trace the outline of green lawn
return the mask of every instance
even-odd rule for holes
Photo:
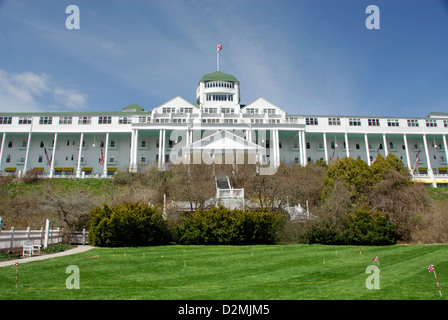
[[[243,300],[356,299],[426,299],[446,299],[448,295],[448,245],[400,245],[384,247],[362,247],[362,256],[358,246],[288,245],[265,245],[261,246],[172,246],[125,248],[116,248],[114,257],[112,248],[97,248],[85,253],[23,264],[19,264],[19,280],[17,290],[15,286],[15,267],[0,267],[0,299],[145,299],[178,300],[182,299],[207,300]],[[379,290],[368,290],[365,284],[367,277],[366,270],[375,256],[379,256],[382,276]],[[80,289],[67,290],[65,284],[68,275],[65,268],[70,265],[77,265],[80,271]],[[434,276],[426,268],[434,263],[443,294],[440,298]]]

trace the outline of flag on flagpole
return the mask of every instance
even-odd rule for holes
[[[19,263],[16,261],[12,267],[15,267],[16,269],[16,275],[15,286],[17,290],[18,284],[18,269]]]
[[[51,165],[51,162],[48,155],[46,147],[44,145],[44,150],[47,162],[47,165]]]
[[[416,172],[415,171],[418,167],[418,163],[420,160],[420,153],[421,147],[420,147],[416,156],[416,160],[412,173]]]
[[[374,160],[373,159],[372,164],[376,161],[379,154],[380,149],[380,145],[379,143],[377,150],[376,156]]]
[[[380,275],[381,280],[382,279],[382,275],[380,267],[379,258],[377,255],[374,259],[373,257],[373,262],[377,262]]]
[[[103,151],[101,148],[101,152],[99,162],[101,165],[104,165],[104,158]]]
[[[218,44],[217,46],[217,50],[218,54],[223,48],[223,45],[222,44]]]
[[[436,274],[434,265],[431,265],[427,267],[429,272],[434,272],[435,279],[437,284],[440,296],[442,296],[442,295],[439,283],[438,282],[437,276]]]

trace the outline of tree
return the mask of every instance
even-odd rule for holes
[[[208,200],[216,195],[216,190],[215,177],[213,165],[199,164],[180,164],[171,168],[172,178],[167,186],[170,190],[171,199],[177,201],[188,201],[190,204],[190,209],[193,210],[200,208],[205,208],[206,202]]]
[[[324,181],[324,185],[322,193],[322,202],[325,203],[333,190],[335,181],[339,180],[343,181],[354,188],[354,192],[352,198],[353,202],[357,201],[363,194],[371,182],[372,175],[369,166],[362,160],[349,157],[340,160],[333,164],[327,171]]]

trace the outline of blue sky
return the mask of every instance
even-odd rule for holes
[[[0,112],[69,111],[119,111],[126,105],[138,103],[147,111],[179,95],[194,104],[197,84],[204,74],[216,71],[216,44],[224,44],[220,56],[220,70],[234,75],[241,82],[241,104],[248,104],[258,98],[263,97],[291,114],[322,115],[396,116],[421,117],[430,112],[448,112],[448,4],[446,0],[178,0],[115,0],[66,1],[62,0],[0,0]],[[65,27],[66,7],[73,4],[80,8],[80,30],[69,30]],[[380,10],[380,30],[369,30],[364,26],[368,16],[365,12],[367,5],[377,5]]]

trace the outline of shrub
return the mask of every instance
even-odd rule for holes
[[[104,204],[103,208],[97,207],[91,210],[91,226],[89,234],[89,242],[97,246],[139,246],[164,244],[169,242],[169,234],[167,225],[159,208],[150,206],[148,204],[123,202],[124,203],[110,207]]]
[[[278,234],[284,221],[284,216],[278,212],[256,211],[230,210],[222,206],[208,210],[209,211],[199,210],[188,214],[181,218],[178,233],[178,241],[183,244],[270,244],[275,243],[278,238]]]
[[[347,214],[345,219],[335,223],[329,216],[325,216],[312,226],[309,237],[309,242],[313,243],[328,244],[369,245],[386,245],[395,244],[397,240],[396,227],[390,220],[389,215],[378,211],[371,212],[368,208],[355,209],[352,213]]]

